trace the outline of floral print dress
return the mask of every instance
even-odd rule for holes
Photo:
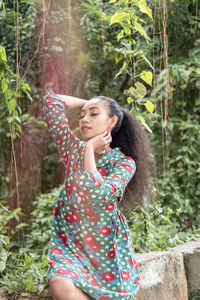
[[[139,272],[137,263],[128,225],[125,217],[120,211],[118,207],[119,203],[123,196],[126,186],[136,172],[136,166],[134,160],[130,157],[125,156],[118,147],[103,155],[96,163],[97,171],[83,171],[83,167],[85,147],[86,142],[79,140],[69,128],[65,112],[68,108],[58,95],[51,91],[44,97],[43,106],[44,117],[51,134],[65,163],[65,180],[54,208],[51,240],[48,252],[48,259],[49,265],[47,277],[49,279],[53,276],[63,276],[69,279],[82,290],[93,297],[94,299],[103,300],[113,299],[114,300],[130,300],[134,299],[139,288]]]

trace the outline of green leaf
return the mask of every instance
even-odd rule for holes
[[[12,73],[12,71],[6,62],[4,62],[4,66],[6,70],[10,73]]]
[[[124,34],[124,30],[122,29],[120,33],[117,35],[117,40],[119,41],[122,37],[123,39]]]
[[[0,272],[3,272],[5,270],[6,266],[6,262],[2,261],[0,261]]]
[[[0,0],[0,9],[2,5],[5,15],[6,13],[5,5],[3,1],[3,0]]]
[[[8,88],[8,85],[4,79],[2,79],[2,92],[5,93],[5,92]]]
[[[1,260],[6,262],[8,255],[8,251],[4,248],[2,248],[0,254],[0,256]]]
[[[22,80],[21,85],[21,89],[26,92],[27,90],[30,91],[31,91],[31,89],[29,85],[30,84],[24,83]]]
[[[149,43],[150,39],[147,35],[144,29],[141,25],[142,24],[140,24],[136,21],[135,20],[134,26],[135,30],[139,32],[141,35],[142,36],[146,39],[147,43]]]
[[[109,27],[110,26],[115,23],[120,23],[123,21],[121,20],[126,20],[127,23],[127,21],[131,22],[130,21],[128,17],[129,17],[129,14],[124,12],[120,13],[115,13],[111,18],[110,23]]]
[[[140,75],[141,79],[145,81],[145,82],[151,86],[152,86],[152,79],[153,77],[152,72],[148,71],[143,71]]]
[[[10,242],[8,236],[5,236],[1,234],[0,237],[0,241],[1,248],[2,250],[2,245],[1,244],[2,244],[5,246],[3,247],[8,249],[9,243]]]
[[[127,63],[128,62],[124,61],[123,65],[119,71],[115,76],[114,81],[125,69],[126,71],[127,64]]]
[[[149,100],[147,100],[147,102],[145,104],[146,109],[150,112],[152,113],[154,110],[154,104]]]
[[[146,94],[146,89],[144,85],[142,83],[138,82],[135,84],[136,88],[131,87],[129,90],[130,93],[136,98],[143,98]]]
[[[141,122],[145,129],[146,127],[147,131],[150,131],[148,132],[152,133],[152,130],[151,129],[145,121],[145,119],[140,115],[136,115],[136,118],[141,121]]]
[[[0,45],[0,59],[7,62],[6,52],[4,47]]]
[[[7,89],[4,94],[7,102],[11,99],[13,94],[11,90],[9,89]]]
[[[141,12],[147,14],[153,21],[152,13],[151,9],[148,7],[145,0],[141,0],[138,4],[136,1],[136,3]]]
[[[110,0],[109,3],[115,3],[117,1],[115,0]]]
[[[153,71],[154,69],[154,68],[150,62],[144,54],[143,52],[141,56],[146,62],[147,62],[152,69]]]
[[[16,101],[17,100],[13,99],[9,101],[8,102],[8,108],[10,113],[12,113],[14,110],[16,105]]]
[[[129,104],[133,102],[133,101],[132,97],[128,97],[127,100],[127,101]]]
[[[4,64],[2,63],[0,63],[0,80],[1,78],[1,77],[4,71]]]

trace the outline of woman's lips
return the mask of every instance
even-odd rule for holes
[[[90,129],[92,129],[86,126],[83,127],[81,127],[81,130],[84,132]]]

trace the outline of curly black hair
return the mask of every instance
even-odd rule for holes
[[[114,99],[104,96],[97,96],[92,98],[98,99],[103,101],[107,104],[110,117],[117,115],[118,117],[118,121],[115,127],[111,133],[112,137],[111,148],[120,147],[122,152],[127,156],[129,156],[133,158],[136,164],[136,170],[135,174],[127,186],[123,198],[120,203],[120,207],[122,207],[125,213],[129,214],[132,209],[137,207],[140,208],[145,206],[145,203],[147,203],[155,197],[156,197],[154,191],[157,186],[156,161],[152,152],[151,144],[148,136],[146,132],[142,127],[139,120],[135,116],[134,114],[130,113],[128,109],[121,107]]]

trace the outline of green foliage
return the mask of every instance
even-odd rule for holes
[[[26,93],[29,97],[31,100],[31,98],[28,92],[29,91],[31,90],[29,85],[19,78],[19,76],[14,74],[13,73],[7,63],[7,59],[6,52],[3,46],[0,45],[0,80],[2,93],[6,102],[9,114],[8,123],[14,122],[14,125],[17,131],[18,136],[21,131],[21,121],[19,117],[21,113],[21,109],[20,108],[17,104],[17,100],[19,97],[23,97],[23,96],[22,92]],[[17,86],[19,83],[19,91],[17,87]]]
[[[37,9],[37,0],[20,0],[19,11],[18,17],[19,23],[18,31],[19,29],[18,38],[20,38],[20,43],[19,43],[21,55],[20,56],[20,71],[24,73],[27,62],[27,59],[29,59],[30,52],[31,40],[33,37],[35,26],[36,28],[35,20]],[[5,10],[0,10],[0,28],[4,28],[0,32],[0,38],[1,44],[6,50],[8,58],[10,68],[14,71],[16,67],[16,53],[17,49],[16,30],[17,20],[17,7],[13,2],[9,0],[5,0]]]
[[[1,204],[0,205],[0,217],[1,215],[0,222],[0,273],[5,270],[6,266],[6,264],[9,254],[9,248],[10,240],[7,234],[8,227],[9,225],[9,221],[14,218],[14,219],[18,220],[18,216],[20,211],[20,209],[16,209],[12,211],[11,211],[6,207]]]
[[[92,81],[88,78],[86,89],[91,89],[93,93],[109,94],[121,103],[128,103],[130,109],[135,109],[136,117],[141,121],[141,125],[151,132],[151,130],[146,123],[144,116],[140,115],[144,109],[152,113],[154,109],[154,106],[150,99],[143,98],[147,94],[149,86],[152,86],[152,73],[153,67],[146,55],[144,49],[144,44],[140,43],[141,36],[146,41],[144,42],[149,43],[150,39],[147,34],[149,21],[152,27],[152,13],[145,0],[129,1],[125,0],[117,1],[111,1],[108,3],[103,3],[103,13],[101,13],[100,3],[90,0],[82,1],[81,9],[83,13],[81,20],[81,25],[89,42],[87,49],[89,49],[89,59]],[[106,80],[104,78],[114,78],[114,81]],[[90,73],[87,72],[86,76],[88,77]],[[140,108],[136,110],[136,105]]]
[[[180,216],[181,208],[174,210],[169,207],[154,203],[154,204],[148,206],[147,208],[143,209],[141,213],[134,211],[133,212],[129,220],[131,235],[133,242],[136,253],[137,252],[164,251],[168,250],[168,248],[174,247],[185,242],[191,241],[196,239],[200,237],[200,230],[196,228],[190,229],[186,231],[181,231],[179,227],[180,225],[176,220],[178,215]]]
[[[2,6],[0,9],[0,35],[1,46],[0,44],[0,150],[0,198],[6,200],[8,183],[10,179],[10,174],[9,169],[11,160],[10,160],[12,148],[11,143],[11,138],[14,145],[21,132],[24,109],[27,106],[28,100],[32,100],[30,94],[30,87],[25,79],[22,80],[23,72],[24,74],[33,46],[30,51],[30,43],[35,29],[36,1],[34,0],[24,0],[20,1],[19,10],[19,18],[18,35],[16,23],[17,18],[16,5],[14,10],[14,2],[6,0],[0,2]],[[17,34],[18,36],[18,42],[19,70],[16,62],[17,50]]]
[[[31,219],[29,228],[29,232],[26,236],[26,248],[21,248],[20,251],[23,252],[32,251],[33,248],[35,252],[40,255],[47,253],[47,251],[50,239],[51,233],[52,218],[53,208],[55,205],[61,187],[60,186],[57,188],[55,188],[50,192],[46,194],[41,194],[37,196],[35,201],[33,201],[33,206],[34,208],[31,214]]]
[[[39,293],[43,291],[43,290],[47,285],[46,275],[48,263],[45,255],[40,256],[33,253],[27,253],[19,255],[11,252],[5,270],[0,278],[0,284],[5,287],[9,294],[15,292],[26,291],[35,293]]]
[[[141,100],[147,94],[147,90],[144,84],[138,80],[137,69],[141,72],[139,76],[146,84],[152,86],[152,78],[153,76],[151,71],[141,70],[140,63],[146,61],[153,68],[144,54],[142,49],[138,43],[136,38],[138,34],[145,38],[146,42],[149,43],[150,39],[147,34],[147,32],[141,23],[146,23],[146,19],[142,17],[144,13],[153,20],[152,15],[151,9],[147,5],[145,0],[140,0],[129,2],[125,0],[119,1],[112,1],[109,3],[115,3],[116,5],[117,12],[115,12],[110,21],[110,26],[116,23],[119,23],[123,29],[117,35],[117,40],[121,43],[122,49],[121,53],[124,57],[122,58],[123,64],[121,68],[116,75],[115,79],[121,74],[125,72],[131,76],[132,82],[132,86],[125,92],[128,97],[127,101],[130,105],[130,103],[141,105],[143,105],[149,112],[153,112],[154,108],[153,104],[149,99],[147,103],[143,103]],[[140,114],[136,116],[140,118]],[[145,121],[143,117],[143,124]]]
[[[190,116],[192,115],[188,115],[185,121],[180,122],[180,119],[175,117],[170,120],[167,131],[166,152],[166,162],[167,168],[165,177],[159,177],[159,190],[160,200],[163,205],[171,207],[173,209],[181,208],[180,215],[175,218],[177,219],[184,229],[191,226],[198,226],[200,220],[199,215],[195,213],[200,209],[199,197],[200,199],[200,186],[199,179],[200,175],[199,160],[199,155],[200,143],[198,138],[200,130],[200,119],[198,115]],[[176,135],[178,131],[180,135]]]
[[[50,193],[39,195],[33,203],[34,208],[29,226],[27,228],[28,232],[25,236],[25,247],[21,245],[17,254],[13,251],[16,251],[16,245],[10,253],[5,245],[1,253],[6,253],[6,261],[4,261],[4,256],[0,257],[0,266],[2,265],[5,267],[0,271],[3,271],[0,278],[0,284],[7,289],[8,293],[24,291],[39,293],[46,287],[47,283],[46,275],[48,263],[47,260],[46,255],[50,240],[51,233],[52,217],[53,209],[61,187],[53,189]],[[0,212],[3,217],[0,224],[5,231],[5,225],[11,218],[16,217],[17,210],[12,212],[11,212],[4,208]],[[0,246],[4,244],[4,240],[8,238],[4,236],[2,240],[0,233]],[[11,243],[14,245],[17,243]]]

